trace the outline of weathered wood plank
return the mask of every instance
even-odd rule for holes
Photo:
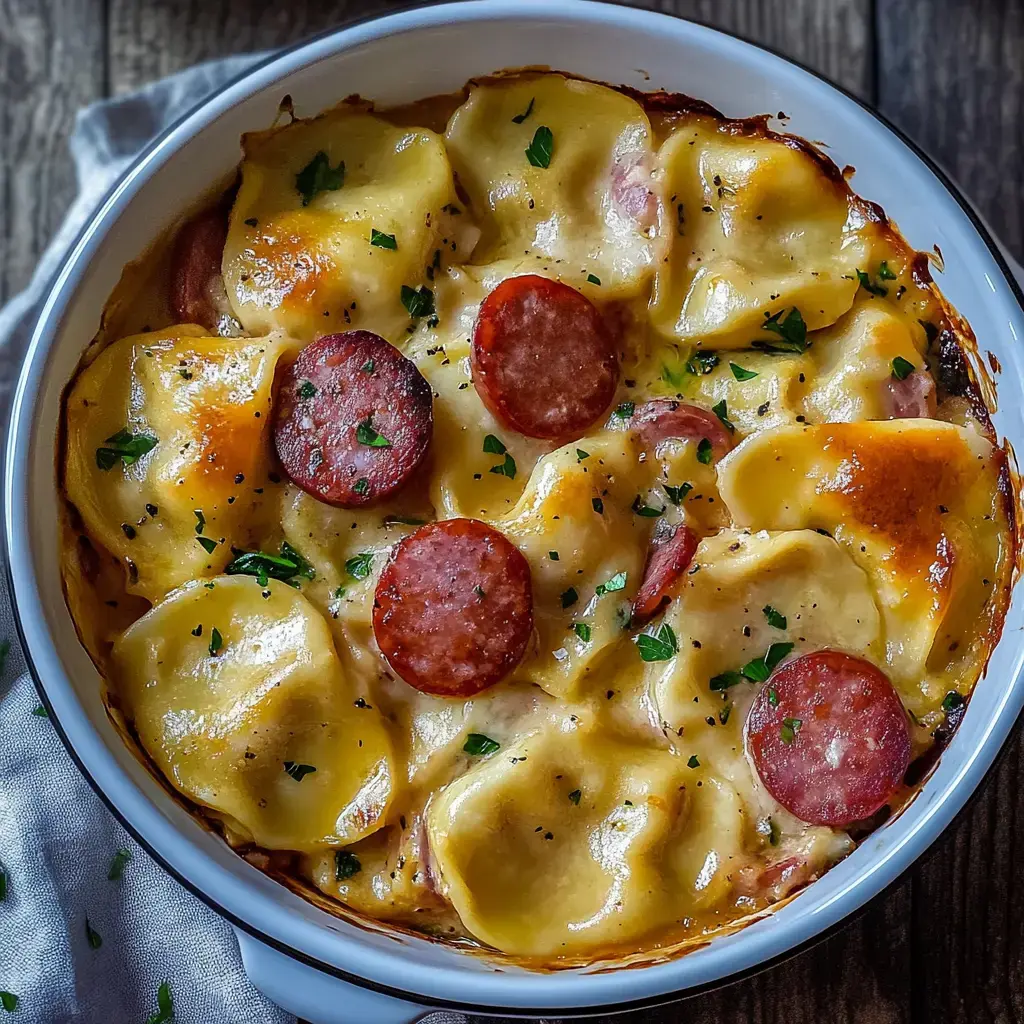
[[[872,0],[625,0],[631,5],[689,17],[773,48],[809,66],[866,99],[872,99],[873,61]]]
[[[934,156],[955,178],[1018,258],[1024,257],[1024,0],[894,0],[878,7],[879,106],[882,111]]]
[[[142,4],[134,0],[110,0],[109,41],[112,92],[118,94],[138,88],[145,83],[202,61],[232,54],[279,47],[367,14],[409,6],[396,0],[291,0],[287,3],[247,0],[159,0]]]
[[[66,146],[77,108],[103,95],[105,84],[104,0],[0,0],[0,233],[0,303],[27,283],[40,253],[55,230],[75,192],[74,174]]]

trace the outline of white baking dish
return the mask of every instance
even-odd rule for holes
[[[252,980],[280,1004],[316,1022],[413,1020],[427,1005],[442,1004],[479,1012],[555,1016],[655,1003],[765,965],[807,943],[842,921],[893,880],[935,840],[973,793],[1012,729],[1024,699],[1021,601],[1013,602],[1002,638],[955,737],[917,799],[838,866],[773,915],[673,962],[624,971],[531,973],[421,939],[353,926],[320,910],[268,879],[196,823],[138,763],[112,728],[101,703],[98,673],[79,644],[62,595],[58,559],[54,455],[61,391],[97,326],[101,310],[125,263],[139,256],[161,231],[236,165],[240,133],[270,125],[285,94],[291,94],[298,115],[310,115],[356,91],[385,105],[460,88],[468,77],[506,67],[543,64],[613,83],[688,92],[734,115],[784,110],[792,132],[826,143],[837,164],[855,164],[857,191],[883,205],[913,245],[923,250],[939,244],[947,267],[939,285],[1004,367],[996,427],[1020,449],[1024,444],[1021,294],[989,237],[949,181],[877,116],[822,79],[771,53],[704,27],[654,13],[576,0],[484,0],[420,9],[358,24],[273,57],[231,84],[170,129],[133,164],[79,238],[51,291],[34,334],[15,397],[5,478],[7,552],[22,638],[50,715],[79,765],[122,821],[168,870],[236,926]]]

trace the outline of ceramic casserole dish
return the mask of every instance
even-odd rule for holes
[[[258,871],[192,817],[131,754],[107,717],[97,670],[80,644],[61,589],[57,538],[59,497],[53,462],[63,393],[125,264],[138,258],[169,226],[233,171],[241,134],[272,124],[286,94],[299,116],[310,116],[355,92],[385,107],[460,89],[468,79],[504,68],[543,66],[639,90],[663,89],[700,97],[730,115],[786,111],[786,130],[825,145],[836,164],[856,166],[855,189],[890,213],[905,238],[919,251],[942,250],[939,286],[1001,368],[995,430],[1013,445],[1024,444],[1021,341],[1024,329],[1021,293],[987,231],[947,177],[878,116],[816,75],[770,52],[707,28],[663,15],[582,0],[471,0],[413,10],[354,25],[271,57],[232,82],[164,132],[129,168],[78,238],[41,311],[14,399],[5,476],[5,541],[19,629],[35,680],[56,727],[82,771],[125,826],[168,871],[234,925],[248,974],[276,1003],[313,1022],[412,1021],[431,1006],[505,1015],[570,1016],[648,1006],[769,965],[835,927],[898,877],[935,840],[974,792],[1006,740],[1024,703],[1020,636],[1024,615],[1017,600],[1010,605],[1002,635],[954,737],[916,798],[821,878],[775,911],[684,956],[617,971],[611,963],[560,971],[533,971],[378,924],[335,918]]]

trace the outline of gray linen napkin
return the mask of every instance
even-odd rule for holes
[[[79,773],[42,711],[16,637],[7,589],[0,583],[0,642],[11,645],[0,666],[0,1018],[17,1001],[10,1019],[25,1024],[144,1024],[160,1013],[160,986],[167,983],[177,1024],[294,1024],[295,1019],[265,999],[244,974],[233,930],[169,876],[125,833]],[[122,98],[99,102],[79,112],[69,144],[77,175],[78,194],[57,234],[42,257],[29,286],[0,310],[0,422],[6,426],[9,400],[41,301],[76,235],[118,176],[151,138],[214,89],[261,58],[259,53],[202,64]],[[461,1014],[439,1013],[429,1016],[430,1024],[467,1024]]]
[[[18,1005],[10,1020],[30,1024],[144,1024],[159,1011],[159,986],[169,984],[177,1024],[294,1024],[295,1019],[268,1002],[245,977],[232,929],[161,870],[115,821],[78,772],[46,718],[35,713],[39,703],[16,640],[8,593],[0,584],[0,639],[11,643],[5,666],[0,666],[0,970],[0,1020],[15,996]],[[80,191],[63,224],[43,256],[29,287],[0,312],[0,422],[6,423],[8,400],[40,303],[72,240],[112,183],[151,138],[210,91],[260,58],[251,54],[200,65],[123,98],[100,102],[80,111],[70,143]],[[467,1024],[460,1014],[440,1013],[429,1016],[430,1024]],[[120,878],[110,879],[112,861],[122,859],[128,851]]]
[[[123,831],[80,775],[46,718],[33,713],[40,705],[17,644],[8,595],[4,586],[0,595],[0,638],[10,640],[10,651],[0,677],[0,857],[6,877],[6,894],[0,905],[0,990],[17,997],[17,1008],[9,1019],[27,1024],[144,1024],[158,1011],[159,985],[169,983],[177,1024],[292,1024],[294,1018],[268,1003],[244,976],[232,928],[164,873]],[[200,66],[124,98],[99,103],[79,113],[70,143],[80,193],[41,262],[29,287],[0,311],[0,405],[6,423],[8,401],[40,302],[70,243],[113,181],[150,138],[219,83],[243,70],[255,57],[243,57]],[[129,851],[120,879],[108,878],[117,851]]]

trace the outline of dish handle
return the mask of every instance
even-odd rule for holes
[[[240,930],[235,929],[245,971],[252,983],[277,1005],[311,1024],[365,1024],[369,1021],[379,1024],[412,1024],[431,1012],[428,1008],[354,985],[315,969],[269,947]]]

